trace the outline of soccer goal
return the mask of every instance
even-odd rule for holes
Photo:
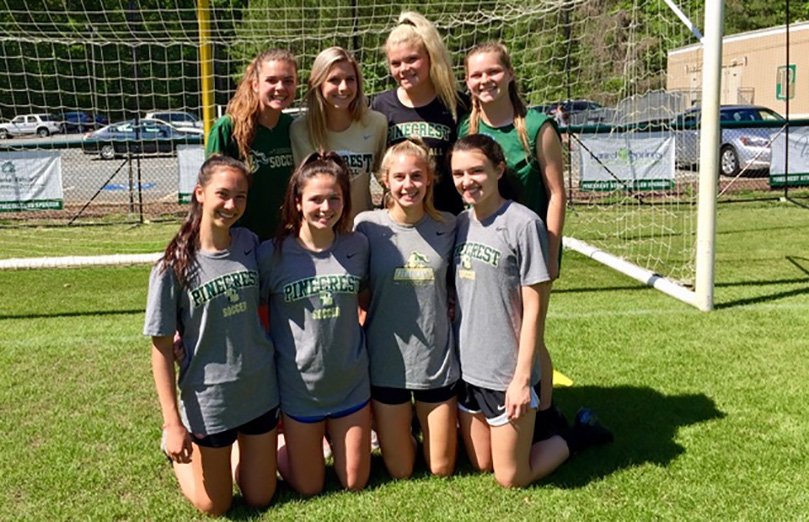
[[[700,190],[697,173],[677,168],[673,131],[664,125],[692,102],[695,93],[667,90],[668,51],[700,40],[686,21],[703,21],[706,7],[702,0],[630,0],[450,0],[413,3],[346,0],[207,0],[171,2],[120,1],[97,3],[6,2],[8,10],[0,20],[0,56],[6,67],[0,73],[0,118],[9,120],[23,114],[52,114],[63,131],[47,137],[0,139],[0,156],[33,150],[58,156],[61,162],[59,183],[61,207],[35,211],[7,206],[0,225],[15,226],[33,221],[65,225],[82,209],[80,222],[101,222],[120,212],[138,222],[183,213],[178,183],[181,154],[174,150],[153,156],[90,153],[82,147],[82,134],[104,124],[143,118],[149,113],[185,114],[200,120],[214,116],[214,107],[227,105],[246,62],[264,48],[282,46],[298,56],[301,78],[297,100],[301,100],[312,59],[323,49],[335,44],[352,51],[362,65],[369,96],[394,86],[381,48],[402,9],[417,9],[436,25],[451,51],[460,89],[465,53],[477,43],[498,39],[509,47],[521,91],[531,107],[550,113],[563,108],[562,128],[567,157],[566,183],[569,199],[566,246],[616,266],[636,265],[633,276],[699,306],[692,290],[699,279],[698,242],[712,251],[713,239],[696,239]],[[15,258],[26,258],[24,242],[11,240]],[[91,250],[100,263],[118,262],[106,256],[121,253]],[[703,70],[703,62],[691,64],[695,70]]]

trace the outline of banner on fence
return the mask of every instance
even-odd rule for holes
[[[62,209],[64,205],[63,198],[61,155],[59,150],[26,150],[22,151],[0,151],[0,212]]]
[[[179,203],[184,204],[190,203],[192,194],[195,186],[200,168],[205,159],[204,148],[196,145],[177,145],[177,153],[179,177],[178,182],[178,197]]]
[[[667,190],[674,187],[674,176],[675,150],[673,137],[663,133],[621,133],[609,135],[583,135],[579,137],[580,145],[581,186],[582,190],[597,191],[629,190],[636,191]]]
[[[788,181],[789,186],[809,186],[809,127],[789,127],[789,143],[787,144],[786,132],[777,134],[772,142],[771,151],[772,153],[769,178],[770,187],[784,187]],[[787,154],[789,155],[789,173],[786,172]]]

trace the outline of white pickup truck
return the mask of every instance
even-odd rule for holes
[[[60,126],[53,115],[44,113],[15,116],[9,123],[0,123],[0,139],[6,139],[17,136],[24,135],[35,134],[41,137],[46,137],[52,134],[60,132]]]

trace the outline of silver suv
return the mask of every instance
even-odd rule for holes
[[[61,131],[60,126],[57,120],[53,115],[45,113],[15,116],[9,123],[0,123],[0,139],[7,139],[15,136],[36,134],[41,137],[46,137]]]
[[[151,111],[146,113],[143,119],[152,120],[156,120],[169,125],[181,131],[196,134],[203,134],[203,123],[196,118],[193,114],[183,111],[170,111]]]

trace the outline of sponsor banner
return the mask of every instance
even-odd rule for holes
[[[774,136],[771,148],[772,155],[770,169],[769,180],[771,188],[784,187],[787,183],[791,186],[809,186],[809,127],[789,127],[789,143],[787,143],[786,133],[782,132]],[[786,172],[787,154],[789,155],[789,173]]]
[[[623,133],[608,135],[580,135],[581,146],[579,152],[581,171],[581,190],[598,191],[629,190],[636,191],[651,191],[668,190],[674,188],[674,172],[675,156],[674,137],[666,133],[653,132],[644,134],[630,133]]]
[[[0,151],[0,212],[63,209],[63,196],[61,161],[61,155],[59,150],[27,150],[23,151]]]
[[[195,186],[200,168],[205,159],[204,148],[198,145],[177,145],[176,149],[177,153],[179,177],[178,182],[178,197],[179,203],[184,204],[190,203],[192,194]]]

